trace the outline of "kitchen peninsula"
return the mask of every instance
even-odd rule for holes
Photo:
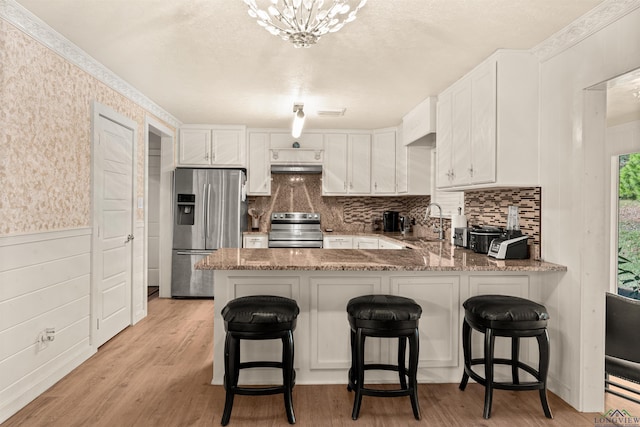
[[[498,260],[438,241],[422,241],[404,245],[406,249],[395,250],[311,249],[220,249],[197,264],[196,269],[214,270],[215,290],[213,384],[223,384],[224,325],[220,312],[229,300],[246,295],[269,294],[288,297],[296,300],[301,310],[294,335],[296,379],[299,384],[346,383],[350,363],[349,328],[345,308],[349,299],[364,294],[388,293],[414,298],[423,308],[420,330],[419,380],[425,382],[456,382],[460,380],[462,361],[460,341],[460,326],[463,313],[461,303],[471,295],[494,293],[519,296],[538,300],[557,284],[567,267],[535,260]],[[280,349],[279,341],[255,341],[243,343],[243,351],[259,352],[263,358],[278,360]],[[393,354],[386,340],[367,340],[367,358],[391,362]],[[250,370],[241,381],[257,384],[271,383],[281,381],[276,371]],[[380,378],[371,376],[370,380],[395,381],[391,373],[380,373]],[[552,320],[549,327],[552,338],[557,331]],[[529,354],[523,345],[522,355]]]

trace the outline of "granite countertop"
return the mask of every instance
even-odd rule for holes
[[[196,269],[209,270],[313,270],[336,271],[529,271],[533,272],[556,271],[567,271],[565,266],[530,259],[520,260],[499,260],[465,249],[452,246],[449,242],[435,241],[409,237],[405,239],[384,236],[407,247],[406,249],[383,249],[369,250],[347,249],[298,249],[272,248],[268,249],[224,248],[216,251],[195,265]]]

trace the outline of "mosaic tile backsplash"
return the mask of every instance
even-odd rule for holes
[[[269,217],[272,212],[287,211],[316,212],[321,214],[323,229],[332,228],[334,232],[355,233],[374,231],[374,221],[382,218],[383,212],[387,210],[398,211],[402,215],[415,219],[416,224],[413,228],[414,235],[426,237],[437,237],[434,228],[438,222],[437,218],[424,219],[425,210],[430,201],[430,196],[369,197],[365,196],[343,197],[323,197],[321,175],[272,175],[272,197],[249,197],[249,207],[263,212],[260,222],[260,231],[265,232],[269,231]],[[541,192],[540,188],[523,188],[519,189],[485,190],[465,193],[465,211],[470,225],[487,225],[506,226],[508,205],[519,205],[520,228],[523,232],[531,236],[534,244],[534,255],[539,254],[540,238],[540,206]],[[445,235],[450,238],[450,220],[444,220]]]

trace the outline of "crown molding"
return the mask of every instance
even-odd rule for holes
[[[179,120],[96,60],[33,14],[13,0],[0,0],[0,17],[78,67],[111,88],[142,107],[152,114],[177,129],[183,123]]]
[[[577,44],[602,29],[626,15],[632,12],[640,7],[640,2],[637,0],[607,0],[602,3],[561,30],[531,49],[531,52],[536,55],[541,62],[543,62],[555,56]]]

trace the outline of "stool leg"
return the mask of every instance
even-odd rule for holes
[[[519,384],[519,370],[518,366],[519,356],[519,346],[520,342],[519,337],[512,337],[512,352],[511,356],[512,376],[512,380],[513,384]]]
[[[355,369],[357,378],[355,384],[355,391],[354,404],[352,414],[352,419],[357,420],[361,406],[362,396],[362,390],[364,383],[364,352],[365,336],[362,332],[362,328],[358,328],[356,333],[355,342]]]
[[[464,318],[463,323],[462,334],[462,338],[464,361],[463,376],[460,384],[459,389],[464,391],[467,385],[469,378],[468,372],[471,368],[471,357],[472,359],[471,350],[471,327]]]
[[[292,396],[293,380],[293,376],[294,344],[292,331],[287,331],[286,335],[282,337],[283,352],[282,359],[283,366],[282,367],[284,392],[284,396],[285,408],[289,424],[295,424],[295,416],[293,408]]]
[[[407,388],[405,359],[406,355],[406,349],[407,337],[398,337],[398,369],[400,385],[401,388],[406,390]]]
[[[351,329],[350,332],[351,354],[351,366],[349,370],[348,376],[348,380],[347,391],[351,391],[355,388],[356,378],[356,367],[355,340],[355,331]]]
[[[418,399],[417,369],[418,364],[419,344],[419,330],[416,328],[413,334],[409,338],[410,351],[409,358],[409,374],[410,388],[412,391],[410,398],[414,416],[416,420],[420,420],[421,417]]]
[[[547,377],[549,365],[550,352],[549,351],[549,337],[546,328],[542,334],[537,336],[537,338],[539,349],[539,379],[544,387],[539,390],[542,407],[546,417],[549,418],[553,418],[547,399]]]
[[[494,357],[494,351],[495,337],[491,328],[487,328],[485,332],[484,357],[485,365],[485,400],[483,418],[489,419],[491,411],[494,379],[494,365],[493,361]]]
[[[231,413],[239,374],[237,361],[239,358],[239,342],[228,332],[225,339],[224,362],[225,367],[224,386],[226,391],[225,404],[222,418],[221,425],[226,426],[229,422]]]

